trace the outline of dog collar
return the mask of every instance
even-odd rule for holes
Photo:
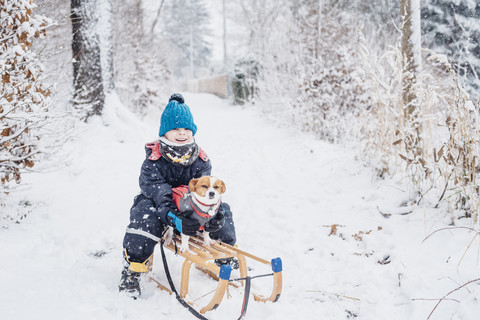
[[[217,212],[220,206],[221,201],[220,200],[216,203],[212,205],[208,205],[201,202],[192,195],[190,198],[190,204],[193,210],[199,215],[203,218],[209,218]]]

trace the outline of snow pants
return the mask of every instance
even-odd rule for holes
[[[153,254],[155,246],[160,240],[165,226],[156,214],[156,208],[154,202],[141,194],[135,198],[134,203],[130,211],[130,222],[124,237],[123,245],[126,250],[127,257],[130,262],[134,262],[143,263]],[[220,210],[224,209],[225,219],[225,225],[219,231],[209,234],[212,239],[220,240],[230,245],[234,245],[236,241],[236,236],[232,213],[228,204],[222,202]]]

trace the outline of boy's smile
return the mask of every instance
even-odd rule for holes
[[[184,144],[191,143],[193,140],[193,134],[191,130],[183,128],[176,128],[178,129],[173,129],[165,133],[165,138],[171,142],[179,144]]]

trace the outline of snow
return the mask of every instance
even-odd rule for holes
[[[400,207],[408,198],[408,193],[393,180],[376,180],[369,169],[356,162],[353,149],[316,140],[291,128],[283,128],[261,116],[254,106],[238,107],[209,94],[185,94],[186,103],[191,107],[198,129],[196,140],[213,161],[213,174],[227,182],[227,191],[223,199],[232,206],[239,247],[266,259],[281,257],[283,261],[283,291],[278,303],[257,303],[250,299],[246,319],[427,319],[439,299],[466,282],[479,278],[478,256],[480,245],[473,231],[466,229],[443,229],[424,239],[436,230],[449,227],[452,218],[433,209]],[[122,239],[129,220],[129,209],[138,190],[138,175],[144,156],[144,144],[157,138],[161,107],[141,121],[123,107],[117,97],[110,97],[106,105],[106,117],[93,119],[90,124],[79,124],[76,136],[66,145],[55,161],[62,164],[55,170],[25,176],[29,189],[12,195],[8,201],[23,206],[6,206],[1,216],[19,220],[22,213],[27,215],[18,223],[4,219],[0,220],[1,273],[3,277],[0,293],[1,319],[195,319],[173,297],[155,288],[152,283],[143,282],[143,297],[135,301],[117,292],[122,266]],[[477,281],[451,294],[434,311],[431,319],[477,319],[480,312],[480,287]],[[232,288],[218,309],[205,315],[210,319],[233,319],[239,316],[243,291]],[[216,283],[194,269],[191,278],[190,298],[195,299],[213,289]],[[182,258],[169,253],[168,261],[178,287]],[[153,276],[166,283],[158,249],[155,254]],[[271,278],[254,279],[254,290],[268,295]],[[470,219],[456,220],[456,226],[473,227]],[[266,272],[256,265],[250,275]]]

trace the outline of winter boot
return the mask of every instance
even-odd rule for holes
[[[214,262],[217,266],[226,265],[230,265],[232,269],[238,269],[239,267],[239,263],[237,258],[233,257],[231,257],[227,258],[215,259]]]
[[[140,280],[141,273],[130,270],[129,269],[128,267],[125,267],[122,272],[122,274],[119,286],[119,290],[120,292],[124,292],[126,293],[134,299],[136,299],[141,295]]]
[[[148,258],[147,260],[142,263],[135,262],[131,262],[127,253],[126,249],[124,249],[124,267],[121,278],[119,286],[119,292],[125,292],[129,295],[134,299],[136,299],[141,295],[140,280],[141,276],[151,270],[152,267],[153,255]]]

